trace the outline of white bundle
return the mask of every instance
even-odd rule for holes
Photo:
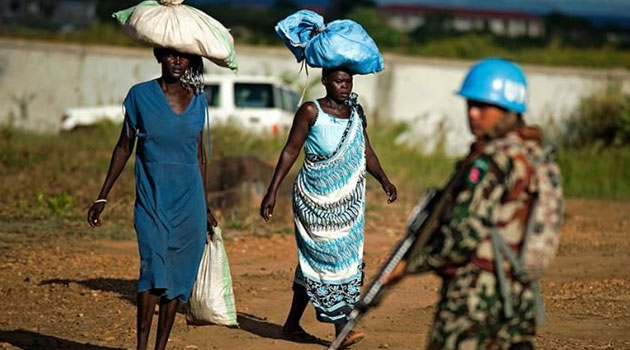
[[[134,41],[155,47],[170,48],[180,52],[202,56],[221,66],[236,70],[237,66],[233,39],[228,29],[219,22],[205,13],[193,7],[181,3],[185,0],[160,0],[160,4],[154,0],[148,0],[126,10],[119,11],[113,14],[122,26],[123,31]]]
[[[221,229],[217,226],[214,230],[211,240],[207,242],[198,271],[197,278],[192,290],[191,296],[188,303],[188,308],[186,319],[188,324],[196,325],[215,324],[229,326],[234,326],[238,325],[231,277],[228,260],[221,234]]]

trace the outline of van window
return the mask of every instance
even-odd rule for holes
[[[236,107],[264,108],[274,108],[274,104],[273,89],[271,84],[261,83],[234,83],[234,93],[235,105]]]
[[[204,88],[204,93],[207,99],[209,108],[210,107],[218,107],[220,104],[220,89],[218,84],[206,84]]]
[[[293,91],[285,89],[282,89],[283,110],[284,109],[289,112],[294,113],[297,111],[297,103],[299,102],[299,98],[298,94]]]
[[[276,86],[275,85],[273,89],[274,91],[274,105],[284,110],[286,110],[282,92],[282,90],[280,87]]]

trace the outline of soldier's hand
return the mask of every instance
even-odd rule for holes
[[[407,262],[406,260],[402,260],[389,274],[385,275],[381,278],[381,283],[384,285],[394,285],[398,283],[406,274]]]

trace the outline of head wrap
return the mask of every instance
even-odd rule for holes
[[[205,57],[218,65],[232,69],[237,70],[233,39],[229,31],[222,24],[205,13],[193,7],[182,4],[184,0],[146,0],[135,6],[112,14],[121,25],[124,32],[135,42],[155,47],[168,48],[181,52]]]
[[[383,59],[374,41],[359,24],[351,20],[337,20],[325,25],[322,17],[313,11],[301,10],[283,19],[276,25],[275,30],[299,62],[305,61],[308,66],[319,68],[328,69],[339,67],[345,67],[354,74],[367,74],[380,72],[384,69]]]

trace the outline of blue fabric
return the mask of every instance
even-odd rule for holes
[[[337,20],[325,25],[322,17],[314,12],[307,10],[300,10],[281,21],[276,25],[275,30],[300,63],[304,59],[308,65],[312,67],[328,69],[339,67],[345,67],[355,74],[368,74],[380,72],[384,67],[383,59],[375,42],[359,24],[351,20]]]
[[[132,86],[124,102],[127,127],[136,130],[137,140],[135,168],[136,198],[134,209],[134,224],[137,235],[140,255],[140,275],[138,283],[138,292],[154,289],[164,289],[164,296],[169,299],[178,298],[185,302],[189,298],[204,249],[207,225],[206,216],[206,206],[201,175],[197,158],[197,150],[200,134],[203,130],[206,103],[204,94],[194,96],[186,110],[181,114],[174,113],[157,81],[153,80]]]
[[[349,119],[344,119],[336,118],[323,111],[316,98],[312,102],[317,106],[318,112],[317,118],[315,123],[310,130],[305,143],[305,149],[306,153],[311,154],[326,156],[332,153],[337,147],[341,139],[347,125]]]
[[[317,122],[310,130],[306,141],[312,143],[322,141],[326,146],[310,144],[313,152],[306,152],[304,164],[296,179],[293,190],[293,206],[296,238],[299,264],[294,282],[304,286],[315,309],[318,320],[331,323],[340,323],[347,322],[347,317],[360,296],[360,288],[362,280],[365,204],[365,143],[362,120],[354,105],[349,120],[345,121],[327,115],[320,109]],[[324,135],[325,129],[329,134]]]

